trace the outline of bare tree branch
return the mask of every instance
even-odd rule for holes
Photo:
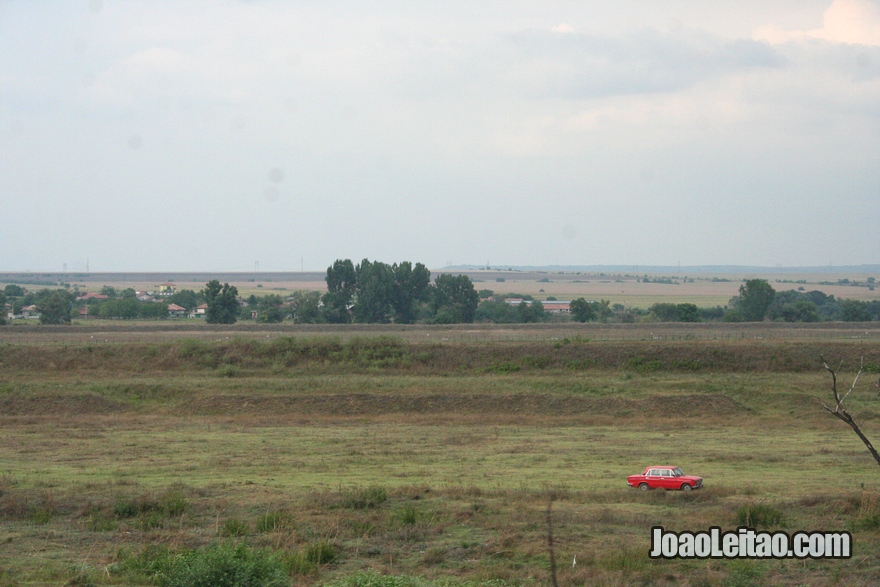
[[[843,405],[843,403],[855,388],[864,367],[864,359],[862,358],[859,371],[856,375],[850,388],[842,398],[837,388],[837,373],[842,365],[842,361],[836,369],[832,369],[822,355],[821,357],[824,368],[832,375],[832,385],[831,390],[835,401],[835,405],[833,409],[823,402],[822,405],[824,409],[850,426],[858,437],[862,440],[877,463],[880,465],[880,455],[870,442],[852,416]]]

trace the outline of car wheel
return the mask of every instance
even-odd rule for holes
[[[646,483],[640,483],[638,487],[641,490],[648,490],[649,488],[648,484]]]
[[[683,491],[688,491],[688,492],[692,490],[692,486],[686,483],[684,484],[682,484],[681,489]]]

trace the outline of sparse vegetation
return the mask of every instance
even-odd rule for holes
[[[844,366],[880,364],[880,346],[871,341],[649,339],[657,324],[645,324],[642,339],[618,342],[597,340],[575,330],[555,339],[515,342],[418,342],[400,337],[286,337],[269,340],[171,341],[98,345],[3,345],[0,351],[0,543],[4,557],[0,585],[54,584],[221,585],[516,587],[549,583],[545,510],[551,498],[559,585],[655,585],[839,584],[842,576],[869,585],[880,579],[880,473],[856,438],[817,408],[829,385],[818,355],[846,358]],[[658,522],[674,530],[745,525],[762,528],[852,530],[858,556],[842,561],[712,561],[652,561],[647,557],[650,527]],[[705,479],[705,488],[691,493],[630,490],[624,478],[647,464],[672,460]],[[852,394],[846,401],[868,432],[877,435],[877,394]],[[232,367],[235,376],[217,376]]]

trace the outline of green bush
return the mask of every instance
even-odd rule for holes
[[[234,518],[230,518],[225,521],[220,531],[220,535],[227,537],[240,537],[245,536],[250,532],[250,528],[247,522]]]
[[[96,587],[96,582],[95,580],[99,575],[96,569],[83,565],[75,565],[71,570],[70,575],[64,585],[68,587]]]
[[[308,561],[317,565],[329,564],[335,561],[337,557],[337,553],[335,547],[327,541],[321,541],[317,543],[309,545],[305,553],[306,558]]]
[[[244,541],[236,545],[229,543],[220,543],[196,550],[185,552],[174,557],[163,572],[159,573],[159,586],[164,587],[280,587],[289,585],[289,581],[283,564],[276,555],[268,551],[249,547]]]
[[[634,357],[628,360],[628,367],[640,373],[655,372],[663,369],[663,362],[657,359],[651,360],[647,360],[642,357]]]
[[[155,498],[151,496],[127,497],[118,499],[113,508],[114,515],[117,519],[138,518],[137,525],[146,530],[162,527],[166,519],[183,515],[190,505],[183,495],[176,491],[168,491]]]
[[[396,522],[402,526],[408,526],[415,525],[417,522],[419,517],[419,513],[416,507],[410,504],[405,505],[394,513],[393,518]]]
[[[520,365],[509,361],[494,364],[487,367],[486,370],[491,372],[504,374],[507,373],[517,372],[521,370]]]
[[[53,507],[49,506],[36,506],[29,509],[29,518],[32,523],[36,525],[45,525],[51,520],[55,512]]]
[[[752,528],[763,527],[780,526],[784,518],[782,511],[775,507],[767,504],[747,504],[740,507],[737,511],[737,526],[744,526]]]
[[[377,574],[375,571],[362,571],[344,578],[338,579],[328,584],[327,587],[428,587],[429,583],[425,580],[421,578],[401,575],[399,576],[385,576]]]
[[[875,530],[880,529],[880,513],[873,513],[875,514],[860,516],[853,524],[853,530]]]
[[[343,495],[342,505],[347,508],[354,509],[372,509],[378,507],[387,501],[388,497],[387,488],[380,486],[371,486],[364,488],[353,488],[346,491]]]

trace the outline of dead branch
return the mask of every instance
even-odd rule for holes
[[[832,380],[831,390],[835,401],[833,409],[823,402],[822,405],[824,409],[837,418],[849,425],[855,433],[863,442],[879,466],[880,464],[880,455],[863,432],[852,416],[846,409],[843,404],[855,388],[864,366],[864,359],[862,358],[859,370],[855,377],[851,386],[847,392],[841,397],[840,393],[837,388],[837,374],[842,364],[841,362],[836,369],[831,368],[823,356],[821,356],[824,368],[831,374]]]

